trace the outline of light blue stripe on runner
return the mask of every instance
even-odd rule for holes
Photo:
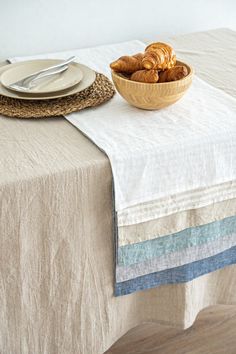
[[[118,255],[117,264],[120,266],[128,266],[161,256],[174,252],[180,251],[190,247],[201,245],[210,242],[214,242],[217,238],[233,234],[236,230],[236,216],[229,217],[222,220],[213,222],[208,224],[189,228],[174,234],[151,240],[129,245],[118,247]]]
[[[225,236],[219,238],[213,242],[204,244],[197,246],[191,247],[184,250],[170,253],[166,255],[151,259],[140,263],[127,266],[116,266],[116,281],[121,282],[136,278],[141,276],[159,271],[162,271],[167,269],[181,266],[192,262],[197,261],[213,256],[226,250],[236,245],[236,230],[233,234]]]

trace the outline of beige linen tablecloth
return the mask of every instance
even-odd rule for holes
[[[150,290],[119,297],[113,297],[113,245],[112,222],[112,177],[109,162],[105,155],[101,152],[75,128],[62,118],[33,120],[19,120],[0,117],[0,300],[0,353],[7,354],[101,354],[129,329],[145,321],[154,321],[185,328],[191,325],[201,308],[218,303],[231,304],[236,302],[236,265],[204,276],[186,284],[164,286]],[[217,30],[178,37],[171,40],[179,56],[192,64],[202,79],[236,97],[234,84],[236,71],[233,59],[236,55],[236,32],[228,30]]]

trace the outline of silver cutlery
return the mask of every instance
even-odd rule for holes
[[[17,83],[12,84],[8,86],[8,87],[13,89],[25,91],[29,91],[37,85],[37,80],[57,74],[61,73],[67,70],[69,66],[65,65],[60,68],[56,69],[53,71],[52,71],[41,73],[35,77],[31,78],[28,82],[24,84],[24,86]]]
[[[31,89],[36,86],[37,83],[35,81],[49,76],[64,72],[64,71],[68,69],[68,64],[75,60],[75,56],[73,56],[64,61],[59,64],[55,65],[49,67],[36,72],[16,82],[9,85],[9,88],[17,89],[21,89],[25,91],[27,91]]]

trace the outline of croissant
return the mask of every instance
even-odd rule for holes
[[[142,62],[144,68],[147,69],[152,69],[163,70],[168,69],[172,67],[176,64],[176,56],[174,51],[172,47],[164,43],[158,42],[157,43],[153,43],[146,47],[144,56]]]
[[[156,70],[140,70],[138,71],[137,71],[132,74],[130,79],[134,81],[142,82],[147,83],[154,83],[158,82],[159,77],[158,75],[158,71]]]
[[[178,65],[180,66],[175,66],[167,70],[160,72],[159,73],[159,81],[160,83],[164,82],[175,81],[181,79],[186,76],[188,75],[188,70],[186,66],[182,66]]]
[[[118,59],[110,64],[111,69],[117,72],[121,72],[130,73],[130,74],[136,71],[143,69],[142,60],[144,56],[144,54],[140,53],[137,54],[132,56],[123,56]]]

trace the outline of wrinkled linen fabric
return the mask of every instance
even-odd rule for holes
[[[136,241],[141,242],[164,236],[173,233],[175,233],[190,227],[202,225],[215,221],[223,219],[227,217],[236,215],[236,199],[231,199],[212,204],[205,207],[178,212],[167,216],[136,224],[133,224],[125,226],[119,226],[119,246],[124,246],[128,244],[133,244],[135,239]]]
[[[211,205],[220,201],[226,201],[234,198],[236,191],[236,180],[216,185],[210,187],[200,188],[186,192],[172,195],[152,201],[135,205],[117,212],[118,226],[124,226],[133,225],[155,219],[160,219],[165,216],[176,214],[183,211],[200,209],[202,207]]]
[[[191,325],[199,311],[204,307],[218,303],[231,304],[236,303],[236,288],[235,265],[200,277],[185,284],[169,285],[120,297],[113,297],[113,283],[112,194],[112,182],[110,165],[105,155],[100,151],[76,129],[62,118],[25,121],[0,117],[0,164],[1,168],[0,181],[1,202],[0,263],[1,274],[0,291],[1,304],[0,317],[0,351],[4,353],[50,353],[101,354],[129,329],[145,321],[154,321],[185,328]],[[186,61],[192,62],[198,74],[212,85],[221,86],[228,93],[236,97],[234,88],[231,84],[235,69],[229,56],[225,55],[223,59],[228,70],[224,72],[218,60],[218,53],[236,53],[235,47],[236,33],[227,29],[206,32],[182,36],[173,40],[172,44],[186,51]],[[201,49],[201,59],[194,50],[194,46]],[[188,60],[192,51],[192,60]]]

